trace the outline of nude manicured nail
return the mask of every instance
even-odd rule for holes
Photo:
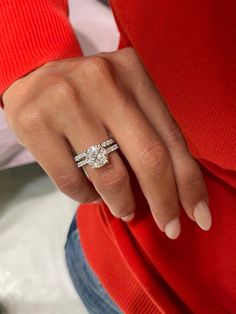
[[[204,201],[202,201],[198,203],[194,210],[194,212],[193,214],[197,224],[199,225],[199,227],[206,231],[210,229],[212,223],[212,219],[210,211],[208,206],[206,202]]]
[[[130,221],[134,218],[135,214],[134,212],[126,216],[120,218],[122,219],[122,220],[126,222]]]
[[[171,239],[176,239],[179,235],[181,231],[181,227],[179,218],[177,217],[175,218],[165,225],[165,232],[168,238],[169,237]]]

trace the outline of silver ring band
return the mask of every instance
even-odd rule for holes
[[[89,147],[89,148],[75,156],[74,159],[76,162],[78,167],[82,167],[88,164],[89,165],[93,167],[91,168],[99,168],[109,162],[108,159],[108,154],[119,148],[118,144],[112,139],[109,139],[99,144],[96,144]]]

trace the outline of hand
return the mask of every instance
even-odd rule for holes
[[[109,154],[109,163],[98,169],[85,165],[84,170],[76,165],[72,151],[80,152],[92,145],[106,140],[111,137],[116,141],[135,174],[155,220],[160,230],[165,231],[168,237],[174,239],[178,237],[181,229],[179,219],[181,203],[189,218],[197,222],[202,229],[207,230],[211,227],[211,215],[207,206],[208,198],[206,187],[198,164],[190,154],[181,132],[133,48],[126,48],[115,52],[98,54],[94,56],[63,60],[50,62],[12,84],[3,95],[6,118],[11,128],[15,131],[20,143],[28,149],[62,192],[81,203],[93,202],[101,196],[114,216],[129,222],[134,216],[135,201],[130,184],[129,174],[121,159],[117,150]]]

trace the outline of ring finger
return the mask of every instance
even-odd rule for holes
[[[99,168],[93,168],[89,165],[83,166],[85,171],[95,188],[109,208],[113,215],[126,221],[130,220],[134,217],[135,203],[130,183],[128,172],[119,155],[116,151],[114,151],[108,155],[108,163]],[[80,153],[89,148],[90,146],[102,143],[110,138],[108,132],[99,120],[91,114],[84,112],[80,112],[79,117],[74,115],[73,120],[69,126],[68,123],[64,131],[64,132],[76,152]]]

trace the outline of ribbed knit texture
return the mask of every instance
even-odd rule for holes
[[[114,300],[125,313],[132,314],[158,314],[163,313],[167,314],[178,313],[185,314],[189,313],[204,314],[234,314],[236,310],[236,230],[235,226],[236,216],[236,187],[230,187],[204,168],[202,168],[210,199],[210,206],[213,218],[213,224],[211,230],[207,232],[203,231],[192,221],[186,215],[181,207],[181,219],[182,231],[180,237],[176,240],[170,240],[156,226],[136,179],[130,168],[126,165],[129,171],[131,182],[137,205],[135,218],[131,223],[126,223],[113,217],[105,203],[97,204],[81,204],[78,209],[77,220],[84,251],[90,265],[96,273],[99,279]]]
[[[236,313],[236,133],[236,39],[236,1],[230,1],[210,0],[198,1],[157,0],[143,1],[112,0],[111,2],[122,37],[120,47],[133,46],[136,50],[163,96],[170,110],[180,127],[185,137],[191,153],[198,160],[203,172],[209,195],[213,222],[211,230],[207,232],[202,230],[192,221],[187,216],[181,207],[181,218],[182,232],[177,240],[170,240],[156,226],[136,178],[127,161],[122,159],[128,169],[137,206],[135,219],[127,224],[112,217],[108,208],[104,202],[100,205],[81,205],[78,210],[78,223],[83,246],[89,262],[103,284],[125,313],[133,314],[140,313],[153,313],[149,307],[151,300],[155,306],[154,313],[186,313],[211,314]],[[143,297],[140,306],[138,288],[142,288],[148,299]],[[136,278],[135,289],[133,278]]]
[[[222,1],[202,0],[151,0],[147,1],[129,0],[112,0],[113,11],[122,35],[120,47],[133,46],[136,50],[165,99],[170,110],[180,127],[188,144],[190,151],[201,167],[208,190],[213,221],[212,228],[207,232],[200,229],[194,222],[190,220],[181,207],[181,218],[182,232],[177,240],[170,240],[156,226],[136,177],[124,156],[120,155],[128,170],[136,202],[136,216],[133,221],[126,223],[113,217],[105,203],[80,205],[77,215],[77,221],[84,251],[89,263],[110,295],[126,314],[167,314],[178,313],[215,314],[236,313],[236,126],[236,57],[236,4],[235,0]],[[0,57],[0,89],[1,93],[15,80],[48,61],[56,59],[77,56],[82,53],[68,22],[66,1],[45,0],[31,1],[0,1],[0,40],[1,44]]]
[[[12,82],[49,61],[64,58],[76,57],[81,55],[81,49],[70,24],[69,25],[68,16],[67,1],[63,0],[13,0],[0,0],[0,41],[1,45],[0,54],[0,96]]]
[[[212,0],[196,0],[192,1],[184,0],[180,4],[178,0],[139,1],[111,0],[120,29],[126,45],[134,46],[152,77],[170,109],[185,135],[187,141],[194,156],[216,164],[225,169],[231,169],[236,171],[236,144],[236,113],[236,91],[235,87],[236,77],[236,5],[234,0],[216,0],[213,4]]]
[[[132,271],[123,258],[113,241],[112,234],[109,235],[104,227],[104,221],[102,221],[102,216],[98,215],[99,205],[95,206],[86,205],[86,210],[89,216],[94,215],[91,220],[87,215],[87,220],[82,219],[78,220],[79,228],[83,233],[83,230],[93,228],[93,226],[90,226],[90,221],[93,221],[96,215],[98,220],[97,222],[96,233],[99,234],[99,245],[96,245],[87,247],[86,242],[94,243],[95,239],[94,234],[90,232],[87,237],[82,239],[85,244],[85,254],[90,258],[90,254],[96,258],[99,276],[102,281],[105,281],[109,289],[109,293],[119,305],[123,308],[129,307],[130,312],[139,314],[148,313],[162,313],[155,301],[151,299],[147,292],[144,292],[142,285],[139,284]],[[94,267],[93,261],[91,266]],[[124,293],[116,293],[119,291]],[[82,213],[82,207],[80,212]]]

